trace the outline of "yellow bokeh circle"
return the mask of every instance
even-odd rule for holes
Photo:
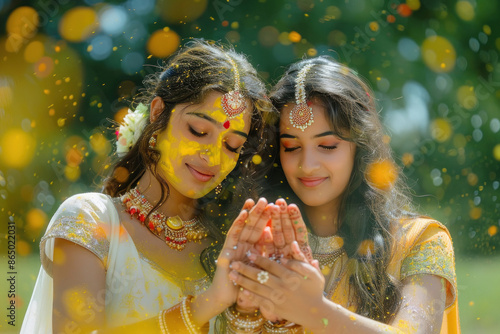
[[[102,133],[94,133],[90,138],[90,145],[93,150],[99,155],[108,155],[111,151],[111,145],[110,143]]]
[[[459,87],[457,91],[457,99],[460,105],[465,108],[469,110],[470,110],[476,107],[477,103],[477,98],[473,86],[464,85],[460,87]]]
[[[478,220],[482,215],[482,209],[478,207],[473,207],[469,212],[469,214],[470,218],[474,220]]]
[[[27,228],[32,231],[35,232],[39,232],[46,224],[48,220],[47,214],[43,211],[39,209],[35,208],[32,208],[27,214],[26,218],[27,224]]]
[[[279,30],[273,26],[266,26],[262,28],[261,28],[258,34],[258,39],[261,45],[268,47],[274,46],[277,42],[278,44],[278,39],[280,34]]]
[[[29,243],[23,240],[18,240],[16,246],[17,250],[17,254],[21,256],[26,256],[30,254],[31,252],[31,247]]]
[[[36,142],[32,136],[21,129],[15,128],[6,131],[0,140],[1,156],[2,161],[6,166],[19,169],[27,166],[32,161],[35,152]]]
[[[439,36],[432,36],[425,39],[422,45],[422,56],[425,63],[432,71],[439,73],[447,72],[451,71],[454,67],[456,62],[456,52],[453,46],[446,38]]]
[[[461,0],[457,2],[455,7],[458,17],[465,21],[470,21],[474,19],[475,15],[475,11],[473,6],[469,1],[465,1]]]
[[[64,168],[64,174],[67,180],[74,182],[75,181],[79,179],[81,174],[81,171],[79,166],[69,166],[69,165]]]
[[[37,12],[34,8],[26,6],[22,6],[14,10],[10,15],[7,20],[6,25],[6,29],[9,34],[20,36],[24,38],[30,38],[34,36],[38,28],[39,21],[39,17]]]
[[[69,10],[65,13],[59,23],[59,32],[62,37],[68,41],[73,42],[80,42],[85,40],[93,34],[98,27],[98,18],[95,10],[89,7],[85,7],[76,7]]]
[[[366,174],[367,179],[373,186],[382,190],[389,190],[393,186],[396,181],[398,176],[398,172],[396,167],[391,161],[387,160],[382,160],[371,164],[367,167]]]
[[[406,0],[406,3],[410,9],[414,11],[419,9],[421,5],[420,0]]]
[[[498,161],[500,161],[500,144],[498,144],[494,146],[493,151],[493,157]]]
[[[177,24],[181,22],[191,22],[197,19],[205,12],[208,3],[207,0],[159,0],[156,7],[160,9],[162,18],[167,22]],[[233,7],[225,1],[218,5],[233,8]]]
[[[173,53],[177,50],[180,44],[180,38],[178,34],[174,31],[169,29],[161,29],[154,32],[150,37],[147,43],[147,48],[148,52],[154,56],[159,58],[163,58],[167,57]]]
[[[288,36],[289,40],[293,43],[297,43],[301,41],[302,37],[298,32],[294,31],[291,31]]]
[[[27,45],[24,51],[24,59],[29,63],[34,63],[44,56],[44,52],[45,52],[43,43],[40,41],[33,41]]]
[[[259,155],[257,154],[253,156],[252,159],[253,164],[258,165],[262,162],[262,157]]]
[[[448,140],[451,136],[453,132],[453,130],[450,123],[445,119],[441,118],[437,118],[432,122],[430,126],[431,130],[431,134],[434,139],[439,142],[444,142]]]

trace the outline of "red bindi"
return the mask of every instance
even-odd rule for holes
[[[226,121],[223,125],[225,129],[228,129],[230,125],[229,119],[228,121]]]

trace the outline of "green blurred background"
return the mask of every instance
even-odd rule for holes
[[[499,53],[500,47],[499,2],[471,0],[448,1],[430,0],[343,0],[339,1],[315,0],[151,0],[97,1],[42,0],[26,1],[0,0],[0,252],[2,256],[0,266],[0,332],[16,333],[19,329],[39,268],[38,243],[52,214],[63,200],[74,193],[99,190],[100,177],[109,167],[107,160],[113,153],[113,121],[121,121],[133,96],[139,92],[143,78],[156,70],[161,60],[193,37],[226,42],[247,55],[271,87],[289,63],[305,57],[329,55],[355,69],[373,88],[398,161],[403,166],[421,212],[433,216],[447,225],[453,237],[456,254],[461,322],[464,333],[497,333],[500,326],[497,307],[492,302],[500,299],[499,215],[500,155],[500,74]],[[16,222],[16,328],[6,324],[9,304],[7,225],[9,221]]]

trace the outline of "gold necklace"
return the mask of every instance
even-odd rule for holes
[[[184,249],[187,241],[198,241],[208,236],[208,229],[201,224],[200,220],[196,217],[187,221],[183,221],[179,216],[171,217],[167,217],[162,213],[156,210],[152,211],[153,205],[141,194],[137,188],[133,188],[122,196],[121,200],[131,217],[136,217],[142,224],[147,226],[150,231],[162,239],[162,232],[166,243],[170,248],[180,251]],[[147,223],[146,220],[147,214],[150,213]]]
[[[313,258],[318,260],[320,267],[322,270],[326,267],[331,267],[335,262],[344,253],[343,244],[343,239],[336,235],[327,237],[323,237],[317,236],[309,232],[308,234],[310,242],[311,247],[313,251]]]

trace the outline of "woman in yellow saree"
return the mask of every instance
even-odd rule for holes
[[[298,205],[287,205],[283,199],[277,200],[272,210],[273,245],[265,256],[253,254],[249,256],[253,266],[237,260],[233,263],[230,278],[243,288],[247,300],[239,305],[242,313],[250,302],[256,304],[269,320],[263,327],[263,333],[418,333],[460,333],[457,304],[457,289],[452,241],[446,226],[432,219],[412,213],[411,203],[401,174],[391,155],[389,139],[383,132],[372,91],[352,70],[328,58],[320,57],[301,61],[292,65],[274,88],[270,98],[280,113],[279,135],[280,141],[280,163],[285,177],[276,179],[288,185],[292,192],[278,194],[283,197],[290,196]],[[288,244],[294,239],[292,259],[283,258],[280,254],[284,244]],[[293,233],[292,227],[303,224],[301,211],[309,228],[308,232]],[[308,241],[312,250],[312,258],[305,249]]]

